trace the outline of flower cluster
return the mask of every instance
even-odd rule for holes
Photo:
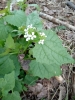
[[[44,32],[40,32],[40,34],[39,32],[40,36],[45,38],[46,37],[47,37]],[[44,42],[44,39],[41,39],[38,43],[38,44],[42,44],[43,46]]]
[[[44,32],[40,33],[42,32],[38,33],[42,36],[47,37]]]
[[[24,29],[25,33],[24,37],[26,38],[26,41],[33,40],[34,40],[35,37],[36,39],[36,36],[34,32],[29,33],[29,29],[37,29],[31,25],[33,24],[29,25],[28,25],[27,29]]]
[[[44,32],[39,32],[41,33],[37,32],[36,28],[31,25],[33,24],[29,25],[28,25],[26,29],[24,29],[25,35],[24,33],[24,38],[26,38],[26,41],[32,40],[36,39],[38,42],[38,44],[42,44],[43,46],[45,37],[47,37]],[[31,31],[30,32],[30,30],[31,30]]]
[[[44,44],[44,39],[43,39],[39,41],[38,44]]]

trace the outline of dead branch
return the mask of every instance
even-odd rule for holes
[[[75,67],[73,67],[72,72],[72,85],[73,95],[75,95],[75,73],[74,69]]]
[[[55,23],[64,25],[68,28],[74,31],[75,31],[75,26],[73,26],[69,24],[68,23],[55,18],[54,17],[41,12],[40,11],[40,15],[39,13],[40,17],[42,17],[50,21]]]
[[[59,89],[59,86],[56,91],[52,97],[51,100],[53,100]]]
[[[69,91],[70,79],[72,69],[72,65],[70,64],[69,68],[68,79],[66,82],[67,89],[67,93],[66,94],[67,100],[69,99],[69,96],[68,98],[69,94],[68,95]]]
[[[59,86],[60,91],[59,95],[59,99],[57,100],[61,100],[65,97],[66,91],[64,86]]]

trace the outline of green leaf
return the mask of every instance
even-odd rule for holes
[[[22,92],[23,88],[22,90],[22,85],[20,80],[18,78],[16,81],[15,79],[15,84],[14,91]]]
[[[5,14],[7,13],[8,9],[7,7],[5,8],[1,10],[0,9],[0,14],[6,15]],[[0,17],[2,17],[1,15]]]
[[[27,91],[27,86],[26,88],[23,84],[23,90],[26,91]]]
[[[25,48],[25,44],[26,46],[28,44],[26,40],[24,39],[26,38],[20,38],[18,42],[19,44]]]
[[[68,54],[66,49],[62,46],[62,42],[61,41],[58,37],[55,32],[51,30],[49,30],[45,31],[45,32],[47,36],[47,37],[43,45],[41,44],[36,44],[34,48],[33,49],[33,55],[36,59],[37,62],[44,63],[49,65],[52,64],[56,64],[61,65],[67,63],[74,63],[74,61],[69,54]]]
[[[7,56],[1,57],[0,58],[0,65],[1,65],[9,58],[8,54]]]
[[[12,29],[13,30],[11,26],[9,26],[2,18],[0,21],[0,40],[5,40],[7,37],[10,32],[11,34]]]
[[[25,84],[30,85],[34,85],[35,83],[38,79],[38,78],[33,76],[27,75],[26,75],[24,80]]]
[[[5,48],[0,47],[0,55],[5,52]]]
[[[4,87],[6,84],[7,82],[3,79],[5,78],[0,78],[0,89]]]
[[[3,97],[3,99],[1,100],[21,100],[21,98],[18,92],[16,91],[13,92],[13,93],[6,95],[8,96]]]
[[[13,39],[10,33],[7,38],[5,43],[5,47],[12,49],[16,48],[15,47],[15,44]]]
[[[0,78],[0,87],[2,91],[2,95],[4,96],[8,94],[8,92],[14,88],[15,84],[15,75],[14,71],[9,74],[5,74],[4,78]]]
[[[37,11],[35,11],[33,12],[27,16],[27,21],[26,25],[30,25],[31,24],[35,27],[40,30],[44,27],[43,26],[41,19],[40,20],[39,15]]]
[[[52,77],[53,76],[57,76],[61,74],[61,70],[59,65],[53,64],[49,65],[45,64],[40,64],[42,63],[37,62],[34,60],[35,61],[31,61],[30,66],[30,73],[31,71],[32,75],[37,76],[41,78],[48,78],[48,79]]]
[[[27,18],[24,12],[20,10],[17,10],[16,12],[11,15],[6,15],[8,16],[4,17],[5,21],[12,25],[19,27],[26,23],[26,18]]]
[[[0,47],[3,47],[4,45],[4,41],[2,40],[0,40]]]
[[[8,57],[10,56],[3,56],[5,57],[0,57],[0,75],[4,75],[9,73],[15,69],[15,67],[13,61]]]
[[[17,77],[20,73],[20,70],[21,66],[18,60],[18,56],[16,55],[11,55],[10,58],[12,59],[15,66],[15,73]]]

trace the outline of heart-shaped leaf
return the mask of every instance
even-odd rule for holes
[[[51,30],[49,30],[45,31],[45,32],[47,36],[47,37],[43,45],[41,44],[36,44],[34,48],[33,49],[33,55],[36,59],[37,62],[44,63],[49,65],[52,64],[56,64],[61,65],[67,63],[74,63],[74,61],[70,55],[68,54],[66,49],[62,46],[62,42],[61,41],[58,37],[55,32]]]

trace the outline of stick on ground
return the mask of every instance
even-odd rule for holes
[[[72,30],[75,31],[75,26],[73,26],[69,24],[68,23],[55,18],[54,17],[41,12],[40,13],[39,15],[41,15],[39,16],[46,19],[52,22],[63,25]]]

